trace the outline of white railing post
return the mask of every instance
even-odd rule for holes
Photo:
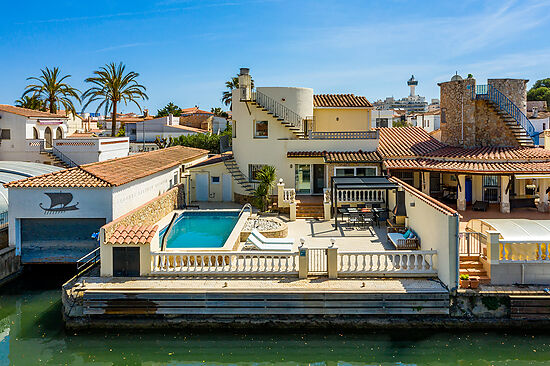
[[[284,207],[284,189],[285,185],[282,178],[279,181],[279,183],[277,185],[278,206],[279,208]]]
[[[504,253],[505,246],[503,242],[501,250],[500,243],[500,233],[496,231],[487,231],[487,250],[488,260],[491,265],[498,264],[501,258],[501,253],[502,255],[502,260],[506,260],[505,251]],[[502,249],[502,253],[501,252]]]

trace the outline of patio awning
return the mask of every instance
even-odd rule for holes
[[[479,219],[500,233],[503,242],[517,242],[534,243],[541,242],[546,243],[550,242],[550,220],[510,219]]]

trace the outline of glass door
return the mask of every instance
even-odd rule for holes
[[[314,164],[313,167],[313,193],[316,194],[322,194],[325,187],[325,168],[324,164]]]
[[[297,194],[311,194],[311,166],[308,164],[295,164],[295,189]]]

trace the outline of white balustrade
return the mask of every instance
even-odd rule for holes
[[[288,203],[293,203],[295,200],[296,193],[294,188],[285,188],[283,191],[283,202]]]
[[[518,263],[546,263],[550,264],[550,243],[540,242],[507,242],[499,241],[499,262]]]
[[[211,252],[152,252],[151,255],[151,273],[155,275],[182,275],[205,274],[244,275],[298,275],[298,252],[288,253],[255,251],[237,252]]]
[[[434,260],[437,256],[437,251],[433,250],[414,250],[410,251],[384,251],[370,252],[360,251],[354,252],[338,252],[338,257],[337,262],[339,275],[393,275],[399,277],[416,276],[420,276],[424,275],[429,276],[437,275],[437,270],[434,264]]]
[[[379,189],[339,189],[336,191],[337,201],[339,203],[380,203],[385,202],[386,191]]]

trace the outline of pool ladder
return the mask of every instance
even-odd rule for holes
[[[251,216],[252,214],[252,207],[250,203],[246,203],[241,209],[239,213],[238,217],[240,217],[244,211],[244,210],[248,208],[250,212]]]

